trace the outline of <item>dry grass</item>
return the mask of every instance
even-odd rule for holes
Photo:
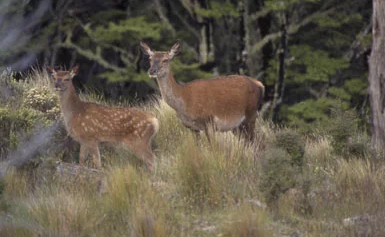
[[[286,130],[260,118],[256,122],[256,138],[253,143],[247,144],[232,133],[211,133],[211,144],[203,134],[198,141],[192,132],[185,128],[178,119],[174,110],[162,100],[157,99],[149,103],[139,107],[156,115],[160,124],[160,129],[154,140],[157,159],[154,172],[150,174],[144,171],[141,164],[129,152],[102,147],[103,170],[106,176],[106,192],[101,194],[83,182],[63,182],[59,176],[52,179],[43,175],[37,176],[33,174],[13,170],[4,178],[4,188],[0,196],[3,203],[0,214],[5,213],[12,218],[0,227],[0,236],[161,236],[353,236],[383,236],[385,232],[383,225],[385,213],[385,164],[383,159],[371,159],[363,157],[346,159],[334,153],[330,138],[323,136],[312,136],[306,140],[303,168],[300,179],[292,189],[284,190],[278,201],[278,211],[274,213],[264,209],[265,201],[259,186],[263,169],[261,159],[264,152],[272,149],[271,142],[276,134]],[[46,72],[28,75],[26,87],[50,86],[51,82]],[[104,104],[114,104],[95,95],[82,95],[85,99]],[[365,221],[350,223],[343,220],[350,217],[358,217]],[[132,103],[123,101],[117,106],[126,106]],[[283,175],[279,173],[271,173],[272,177]],[[47,157],[52,160],[58,157]]]

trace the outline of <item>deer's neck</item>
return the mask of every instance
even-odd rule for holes
[[[163,73],[159,74],[157,78],[162,97],[166,102],[168,104],[174,109],[178,112],[183,111],[185,106],[184,95],[183,91],[184,89],[182,85],[178,84],[175,80],[170,68]]]
[[[60,93],[60,105],[64,119],[65,124],[68,130],[71,124],[71,121],[74,115],[75,114],[81,111],[83,106],[82,107],[83,103],[76,94],[74,86],[73,87],[72,82],[67,89],[66,91]]]

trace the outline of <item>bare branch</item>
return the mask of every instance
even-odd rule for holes
[[[331,9],[325,11],[320,13],[320,12],[313,13],[313,14],[303,19],[300,23],[296,24],[289,25],[287,32],[289,34],[293,34],[297,32],[300,28],[310,23],[315,19],[322,16],[326,15],[335,10],[335,8],[331,8]],[[265,36],[262,40],[258,42],[251,47],[251,54],[254,54],[261,50],[266,44],[281,37],[281,32],[276,32]]]
[[[125,68],[118,67],[110,63],[103,58],[101,54],[101,50],[100,46],[97,46],[96,51],[97,52],[94,52],[90,50],[84,49],[77,45],[71,41],[72,33],[70,30],[67,34],[67,39],[63,42],[58,43],[58,46],[62,46],[61,47],[74,49],[81,55],[91,60],[95,61],[104,67],[108,69],[109,69],[120,72],[126,72]]]

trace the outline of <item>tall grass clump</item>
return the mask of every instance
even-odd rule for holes
[[[225,133],[213,132],[209,132],[210,140],[203,136],[196,140],[192,134],[184,138],[184,144],[176,150],[176,157],[177,167],[175,180],[184,199],[189,206],[204,207],[220,207],[224,205],[237,203],[246,197],[251,197],[257,195],[257,187],[253,184],[258,180],[257,164],[256,160],[260,152],[262,145],[258,143],[248,143],[242,139],[230,132]]]
[[[176,179],[179,183],[180,191],[186,202],[190,207],[198,206],[202,207],[206,205],[213,206],[219,205],[221,198],[221,189],[223,179],[220,178],[218,170],[215,165],[217,157],[208,157],[203,154],[200,146],[197,145],[191,134],[185,140],[183,146],[177,151],[179,156],[177,170]]]
[[[158,132],[154,138],[155,144],[159,147],[161,147],[165,155],[170,155],[174,154],[175,149],[183,143],[183,138],[188,135],[191,131],[185,127],[181,122],[176,113],[174,109],[169,106],[164,100],[160,99],[159,100],[155,100],[145,109],[152,113],[156,116],[159,122],[160,127]]]
[[[100,224],[103,219],[103,215],[96,206],[94,206],[91,198],[81,193],[69,192],[62,189],[56,189],[48,190],[44,189],[39,191],[28,199],[25,204],[27,219],[33,226],[33,231],[36,236],[87,236],[91,235],[96,227]]]
[[[120,236],[125,235],[142,237],[149,236],[169,236],[177,226],[175,219],[167,203],[164,202],[162,197],[152,188],[150,180],[145,173],[138,171],[130,165],[120,168],[112,168],[109,173],[107,181],[107,191],[102,200],[102,204],[106,214],[106,219],[100,229],[101,236],[105,235]]]
[[[31,191],[30,189],[30,185],[28,184],[28,180],[29,178],[27,172],[22,171],[18,171],[14,168],[8,170],[4,178],[4,188],[3,195],[8,199],[12,201],[13,200],[17,200],[17,199],[26,197],[29,191]]]

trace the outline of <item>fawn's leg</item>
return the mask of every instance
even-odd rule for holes
[[[137,157],[143,160],[143,161],[148,167],[151,172],[152,170],[153,163],[155,159],[155,155],[152,152],[151,146],[150,145],[150,141],[142,140],[138,139],[134,141],[130,140],[125,140],[124,142],[126,147]]]
[[[83,166],[85,165],[85,162],[87,158],[88,154],[88,150],[86,146],[81,144],[80,148],[79,159],[79,164]]]
[[[95,142],[90,144],[89,143],[88,147],[87,147],[91,155],[91,157],[96,168],[99,169],[101,168],[101,161],[99,149],[98,144],[99,143]]]

